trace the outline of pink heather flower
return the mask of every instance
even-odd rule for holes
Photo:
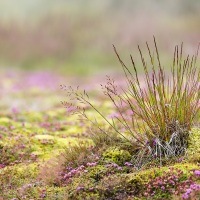
[[[115,163],[110,164],[114,167],[118,167],[119,166]]]
[[[46,196],[46,194],[44,192],[41,196],[41,198],[45,198]]]
[[[190,186],[191,189],[196,191],[200,190],[200,185],[199,184],[195,184],[195,183],[191,185]]]
[[[185,192],[182,196],[182,199],[188,199],[189,197],[190,196],[186,193]]]
[[[132,163],[129,162],[125,162],[124,165],[127,166],[132,166]]]
[[[4,164],[0,164],[0,169],[5,167],[5,165]]]
[[[192,193],[192,190],[190,189],[186,189],[186,193],[188,194]]]
[[[78,168],[81,170],[85,169],[85,166],[82,165]]]
[[[79,191],[85,188],[83,187],[78,187],[77,186],[76,191]]]
[[[153,140],[153,145],[155,146],[157,144],[156,140]]]
[[[172,180],[168,181],[173,185],[175,185],[175,182]]]
[[[157,182],[161,185],[164,183],[161,181]]]
[[[144,196],[148,196],[148,193],[146,192],[145,191]]]
[[[85,164],[89,167],[92,167],[97,165],[97,163],[95,162],[91,163],[89,163]]]
[[[115,163],[110,163],[112,164],[107,164],[106,167],[120,167]]]
[[[165,188],[163,185],[161,188],[164,192]]]
[[[151,196],[154,196],[155,195],[155,191],[153,192],[152,192]]]
[[[66,171],[67,169],[68,171],[74,169],[71,167],[66,167]]]
[[[193,175],[200,176],[200,170],[195,170],[193,173],[195,174]]]

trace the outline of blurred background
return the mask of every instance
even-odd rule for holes
[[[112,43],[116,46],[123,60],[130,64],[129,56],[130,52],[137,61],[139,55],[137,51],[137,43],[144,49],[146,40],[153,46],[153,35],[155,35],[162,57],[165,63],[171,62],[173,53],[174,45],[179,44],[184,40],[184,51],[187,53],[193,53],[196,49],[199,40],[200,32],[200,1],[196,0],[170,0],[166,1],[162,0],[100,0],[25,0],[0,0],[0,63],[1,69],[12,70],[31,70],[48,71],[70,75],[89,75],[114,72],[120,71],[120,66],[113,50]]]

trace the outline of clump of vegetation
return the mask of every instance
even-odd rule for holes
[[[162,163],[162,159],[168,159],[177,156],[183,156],[187,151],[188,143],[188,139],[194,120],[200,109],[199,98],[200,100],[200,87],[199,83],[200,77],[200,70],[196,65],[199,47],[194,57],[188,56],[183,59],[183,43],[180,47],[175,47],[174,55],[171,72],[167,72],[161,64],[158,50],[156,42],[154,37],[155,53],[155,57],[147,43],[146,44],[150,59],[151,71],[149,71],[149,67],[143,56],[142,52],[139,46],[138,47],[144,71],[143,83],[139,76],[134,62],[131,55],[133,71],[125,65],[114,47],[114,50],[123,68],[127,83],[127,88],[119,90],[114,81],[108,77],[106,85],[102,85],[104,93],[110,100],[117,111],[109,118],[99,109],[93,104],[85,90],[82,93],[79,88],[75,89],[71,87],[67,90],[65,85],[60,87],[66,91],[71,101],[66,102],[62,102],[65,107],[89,121],[105,134],[109,137],[109,134],[96,119],[90,117],[87,113],[88,107],[94,109],[111,128],[120,136],[131,143],[133,147],[137,149],[137,153],[133,155],[132,161],[135,168],[139,169],[151,160],[155,158],[160,160],[160,166]]]

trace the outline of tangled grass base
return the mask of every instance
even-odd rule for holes
[[[162,159],[165,158],[166,160],[171,158],[173,157],[177,157],[186,155],[187,151],[188,141],[183,139],[183,135],[189,135],[188,131],[183,129],[179,126],[178,122],[176,122],[177,126],[176,125],[176,130],[172,135],[169,141],[169,142],[161,140],[160,138],[155,138],[151,143],[151,145],[148,141],[147,144],[145,148],[140,150],[134,157],[133,155],[132,162],[133,164],[135,169],[139,170],[140,169],[153,159],[158,158],[160,162],[160,166],[162,166]]]

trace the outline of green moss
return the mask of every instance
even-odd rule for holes
[[[44,140],[53,141],[55,138],[53,136],[49,135],[35,135],[34,137],[39,140]]]
[[[131,156],[129,152],[125,150],[122,150],[116,147],[114,147],[107,149],[103,154],[103,156],[102,154],[104,160],[106,161],[110,161],[115,163],[119,165],[124,165],[124,163],[131,160]]]
[[[19,135],[20,134],[22,134],[26,136],[30,137],[30,135],[35,134],[41,135],[46,134],[47,131],[43,128],[41,128],[35,125],[30,125],[29,122],[26,126],[26,122],[24,127],[22,127],[18,128],[13,131],[15,133]]]
[[[30,142],[32,145],[31,144],[32,153],[39,156],[39,158],[45,159],[49,159],[52,156],[54,156],[53,151],[58,149],[56,149],[54,148],[56,143],[56,140],[54,136],[48,135],[36,135],[31,138]]]
[[[72,126],[68,128],[66,132],[67,132],[68,136],[70,134],[77,134],[81,132],[82,132],[83,129],[79,127]]]
[[[91,167],[87,169],[88,171],[86,175],[84,176],[95,179],[97,181],[101,179],[106,174],[106,170],[107,170],[105,166],[101,165],[96,165],[98,166]]]
[[[34,151],[42,150],[43,151],[50,150],[54,147],[55,141],[54,137],[49,135],[36,135],[32,137],[31,140],[32,147]]]
[[[70,137],[66,138],[60,138],[56,136],[46,135],[35,135],[32,139],[31,143],[32,145],[31,147],[33,152],[32,153],[39,156],[42,159],[49,159],[56,156],[65,150],[66,147],[77,145],[80,142],[87,144],[87,145],[92,144],[92,141],[88,139],[82,139]]]
[[[200,129],[198,128],[194,128],[196,129],[192,129],[189,139],[188,154],[190,156],[196,155],[200,155]]]
[[[24,116],[26,117],[26,121],[29,122],[42,122],[43,120],[43,114],[39,112],[29,112],[31,113],[26,113]]]
[[[46,199],[53,199],[62,200],[66,198],[67,196],[67,192],[66,187],[47,187],[46,190]]]
[[[12,120],[10,120],[10,119],[5,117],[1,117],[0,120],[0,125],[2,125],[7,126],[11,124]]]

